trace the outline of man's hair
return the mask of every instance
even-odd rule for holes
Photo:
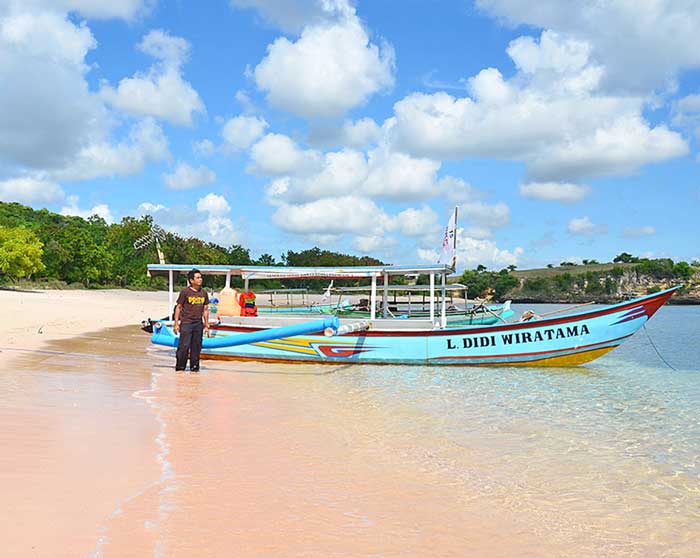
[[[192,281],[197,273],[199,273],[201,274],[200,270],[194,268],[188,272],[187,277],[189,281]]]

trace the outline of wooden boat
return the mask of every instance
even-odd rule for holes
[[[341,318],[332,326],[311,326],[302,334],[287,335],[293,329],[280,329],[309,323],[306,316],[248,316],[222,317],[212,330],[217,347],[203,347],[202,358],[282,362],[289,361],[324,363],[462,365],[501,365],[569,366],[586,363],[607,353],[631,337],[671,297],[678,287],[617,304],[559,316],[522,322],[448,328],[444,291],[435,313],[435,277],[440,277],[443,288],[451,268],[440,266],[398,266],[351,268],[278,268],[210,266],[197,266],[203,273],[240,274],[246,282],[258,278],[371,278],[370,318],[366,320]],[[430,275],[430,315],[428,319],[395,319],[376,315],[379,278],[387,285],[390,276],[426,273]],[[165,273],[169,275],[171,288],[169,309],[172,307],[174,274],[188,271],[192,266],[149,265],[150,274]],[[266,338],[242,344],[239,335],[260,332]],[[381,307],[388,309],[388,297],[385,291]]]

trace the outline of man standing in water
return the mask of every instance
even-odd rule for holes
[[[199,269],[192,269],[187,274],[189,286],[181,291],[178,297],[174,317],[174,331],[176,335],[180,332],[180,337],[176,353],[176,371],[184,371],[189,357],[190,363],[190,371],[194,372],[199,371],[199,364],[203,333],[209,329],[208,320],[208,308],[209,300],[207,292],[202,287],[203,278]]]

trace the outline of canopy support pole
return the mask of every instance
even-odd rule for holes
[[[382,305],[383,307],[383,318],[388,318],[388,274],[384,272],[384,285]]]
[[[441,277],[441,300],[442,298],[441,307],[441,327],[445,328],[447,323],[446,312],[446,274],[442,272]]]
[[[173,313],[174,285],[173,270],[168,270],[169,284],[169,303],[167,315],[174,318]]]
[[[372,275],[371,291],[370,304],[371,309],[370,310],[370,316],[371,320],[376,320],[376,310],[377,288],[377,275]]]
[[[434,325],[435,315],[435,275],[432,271],[430,274],[430,285],[429,296],[430,316],[430,320]]]

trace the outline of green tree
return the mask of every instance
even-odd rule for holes
[[[552,277],[552,281],[554,285],[559,291],[563,292],[567,292],[571,290],[574,284],[574,278],[568,271],[563,273],[558,273]]]
[[[509,291],[518,286],[519,282],[517,278],[509,272],[510,268],[515,266],[509,266],[509,268],[502,270],[496,274],[494,274],[493,287],[496,299],[501,300],[504,298]]]
[[[544,277],[533,277],[525,280],[523,286],[523,291],[533,293],[541,293],[548,290],[549,285],[549,281]]]
[[[466,270],[460,278],[460,282],[466,286],[468,295],[474,297],[482,297],[492,290],[496,299],[503,299],[508,292],[517,286],[519,282],[517,278],[509,272],[507,268],[497,272],[492,272],[486,271],[486,266],[480,265],[474,270]]]
[[[604,292],[604,287],[600,281],[600,275],[594,272],[586,272],[585,275],[585,284],[586,282],[585,291],[588,294],[599,294]]]
[[[652,259],[642,258],[636,266],[636,270],[639,274],[648,275],[656,279],[672,278],[674,275],[674,262],[670,258]]]
[[[627,252],[623,252],[615,257],[613,260],[614,263],[635,263],[639,262],[639,258],[633,256]]]
[[[123,218],[121,223],[110,225],[105,238],[107,249],[111,255],[111,265],[110,276],[111,280],[123,286],[130,285],[144,287],[149,285],[150,281],[146,274],[146,264],[156,261],[155,247],[150,247],[140,250],[135,250],[133,246],[134,241],[148,234],[154,222],[150,216],[139,218],[127,217]],[[184,260],[170,259],[166,246],[162,246],[166,254],[166,260],[174,263],[185,262]],[[166,240],[166,245],[172,249],[170,245]]]
[[[37,236],[33,232],[23,228],[11,228],[0,226],[0,273],[14,279],[29,276],[44,269],[41,259],[43,252],[43,245]]]
[[[679,279],[687,281],[692,276],[693,272],[690,265],[686,262],[679,262],[674,265],[672,271],[673,277]]]
[[[261,255],[255,263],[256,265],[265,266],[275,266],[276,264],[274,257],[270,254],[264,253],[265,254],[261,254]]]
[[[59,258],[57,264],[60,278],[69,282],[81,282],[87,285],[93,282],[102,282],[108,278],[112,259],[105,245],[97,243],[87,228],[72,224],[57,232],[55,237],[60,247]]]
[[[231,245],[228,250],[228,263],[232,265],[251,265],[252,261],[249,250],[239,245]]]

